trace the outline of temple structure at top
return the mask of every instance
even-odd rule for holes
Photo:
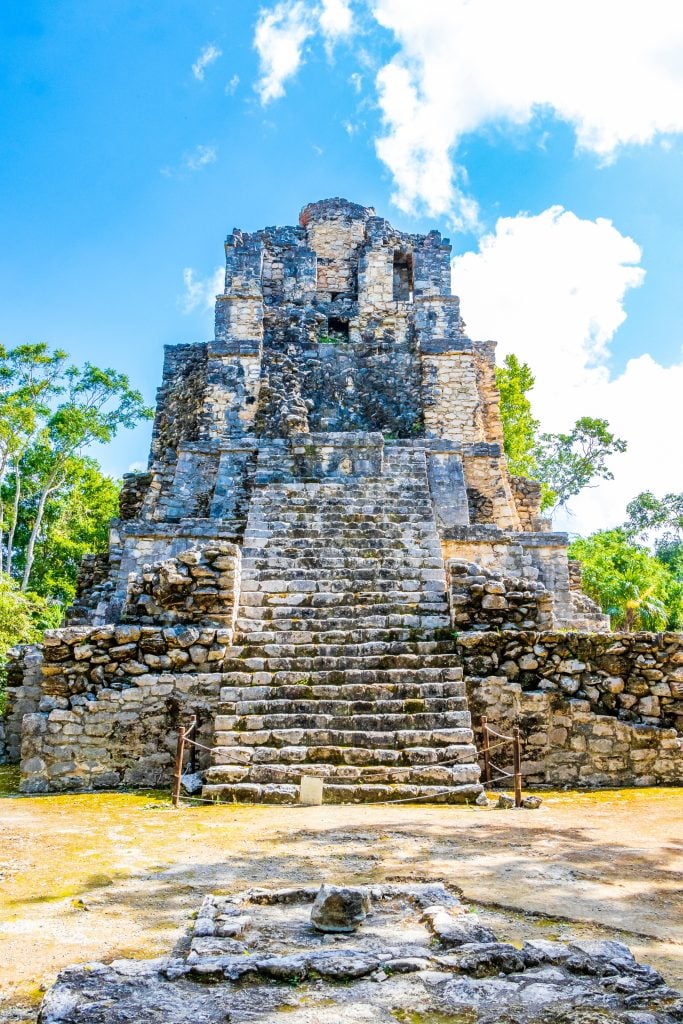
[[[216,298],[215,335],[210,342],[167,347],[148,473],[128,477],[107,563],[88,564],[73,621],[106,622],[129,616],[130,578],[143,564],[172,556],[203,538],[242,539],[254,490],[274,481],[349,480],[381,474],[389,451],[411,450],[426,471],[436,527],[444,559],[455,558],[543,583],[552,596],[553,625],[577,629],[606,628],[606,620],[584,596],[567,560],[567,538],[540,515],[540,485],[508,474],[494,371],[495,342],[469,340],[457,298],[451,292],[451,245],[435,230],[425,235],[401,233],[372,209],[337,198],[309,204],[301,212],[298,226],[268,227],[250,234],[235,228],[225,242],[225,290]]]

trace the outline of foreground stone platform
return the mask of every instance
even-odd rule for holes
[[[638,963],[625,945],[615,941],[569,942],[526,941],[521,948],[502,942],[442,883],[356,887],[356,902],[370,909],[353,934],[320,932],[311,923],[311,911],[319,887],[269,891],[253,889],[232,897],[206,896],[186,939],[171,956],[149,961],[118,960],[109,965],[89,964],[64,970],[41,1004],[39,1024],[79,1024],[165,1021],[169,1024],[242,1024],[248,1021],[273,1024],[287,1018],[293,1024],[393,1024],[397,1021],[412,1024],[658,1024],[671,1024],[683,1020],[683,1000],[653,969]]]

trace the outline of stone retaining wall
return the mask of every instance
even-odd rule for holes
[[[541,582],[522,577],[513,577],[462,560],[452,559],[447,562],[447,572],[452,622],[455,628],[460,627],[467,630],[490,630],[495,629],[514,630],[545,629],[552,625],[552,596]]]
[[[37,710],[42,696],[42,651],[39,645],[19,645],[8,652],[6,706],[4,721],[4,749],[6,761],[14,764],[20,760],[22,723],[23,717]]]
[[[178,626],[166,629],[134,626],[75,627],[48,631],[44,638],[41,697],[23,716],[22,790],[29,793],[56,790],[166,785],[170,782],[178,727],[197,714],[199,721],[198,739],[208,747],[212,739],[213,722],[222,676],[215,670],[225,655],[229,630]],[[20,694],[10,689],[12,708],[10,721],[18,719]],[[200,752],[199,765],[207,764],[204,752]]]
[[[632,785],[681,784],[683,770],[683,634],[622,634],[514,633],[461,634],[457,645],[462,654],[468,699],[479,747],[481,742],[480,717],[485,714],[493,728],[508,735],[515,724],[521,727],[523,738],[523,772],[529,785],[595,787]],[[501,748],[494,760],[509,768],[512,751]]]
[[[170,784],[178,726],[199,714],[199,741],[210,747],[231,632],[222,628],[178,625],[171,627],[123,625],[96,627],[74,627],[46,632],[44,646],[15,649],[10,664],[6,729],[8,759],[17,760],[23,719],[22,767],[24,792]],[[461,659],[475,728],[484,713],[494,729],[506,733],[517,723],[524,735],[524,773],[530,785],[593,787],[681,783],[683,759],[683,634],[584,634],[542,631],[461,632],[454,641],[454,654]],[[505,750],[495,760],[505,765],[511,757]],[[200,752],[199,767],[207,766],[206,752]]]
[[[142,623],[211,623],[224,626],[231,631],[235,621],[240,574],[241,553],[237,545],[225,541],[213,542],[203,548],[188,549],[175,557],[144,565],[141,572],[131,580],[124,618]],[[231,643],[232,633],[225,641]]]
[[[118,690],[103,688],[91,699],[86,695],[63,698],[43,698],[40,711],[24,717],[22,752],[22,791],[27,793],[105,788],[169,786],[171,779],[179,724],[188,725],[193,715],[198,713],[200,727],[196,737],[206,746],[211,742],[213,727],[213,709],[217,704],[221,675],[197,672],[146,674],[129,681]],[[208,765],[205,753],[200,750],[198,761],[200,768]],[[58,705],[48,710],[52,701]]]

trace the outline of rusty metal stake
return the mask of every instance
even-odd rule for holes
[[[519,726],[513,727],[513,766],[514,780],[515,806],[519,808],[522,804],[522,782],[521,759],[521,743]]]
[[[487,716],[481,715],[482,741],[482,752],[484,763],[484,775],[486,784],[490,786],[491,780],[490,755],[489,746],[489,738],[487,722]]]
[[[184,726],[180,726],[178,735],[173,784],[172,805],[177,808],[179,805],[182,773],[186,731]]]

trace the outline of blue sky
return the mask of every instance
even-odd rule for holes
[[[474,336],[498,336],[501,352],[518,351],[537,370],[537,407],[545,425],[559,430],[581,414],[606,415],[630,442],[630,452],[614,463],[615,480],[578,499],[570,528],[587,530],[622,518],[624,502],[642,488],[683,490],[680,450],[683,328],[683,16],[678,3],[652,0],[646,24],[637,0],[603,0],[599,15],[583,0],[424,0],[420,6],[403,0],[284,0],[280,3],[98,0],[5,0],[0,11],[0,291],[0,340],[7,345],[35,339],[66,348],[76,358],[124,369],[151,402],[160,381],[163,344],[206,339],[211,331],[210,297],[225,235],[232,227],[294,222],[305,202],[337,194],[371,206],[405,230],[441,229],[455,245],[454,284]],[[149,428],[122,435],[103,458],[107,470],[117,473],[146,460]]]

